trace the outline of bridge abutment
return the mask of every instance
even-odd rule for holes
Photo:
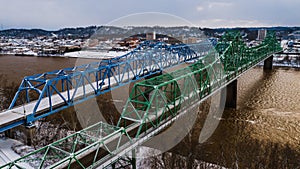
[[[228,108],[235,108],[236,110],[237,106],[237,79],[231,82],[231,83],[227,85],[226,90],[227,91],[226,96],[226,101],[225,106]]]
[[[264,59],[264,64],[263,69],[266,70],[272,70],[273,66],[273,55],[271,56],[265,60]]]

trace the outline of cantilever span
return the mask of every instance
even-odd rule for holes
[[[104,168],[114,164],[127,153],[133,150],[156,134],[162,131],[179,117],[187,113],[190,107],[196,106],[215,92],[221,89],[230,83],[252,67],[268,58],[273,54],[281,50],[276,40],[274,35],[268,35],[261,45],[253,48],[248,48],[242,43],[238,33],[230,39],[220,42],[217,46],[217,51],[212,51],[196,63],[185,68],[136,83],[133,88],[122,113],[117,126],[114,126],[100,122],[90,127],[33,152],[2,167],[7,168],[17,167],[22,168],[22,165],[34,163],[39,168],[57,168],[58,166],[68,168],[75,166],[79,168],[90,168],[99,167]],[[65,143],[67,148],[63,148]],[[43,158],[33,158],[38,156]],[[88,165],[85,160],[89,161]]]
[[[107,92],[131,82],[147,77],[162,71],[167,68],[192,60],[198,59],[206,55],[208,51],[212,46],[208,41],[188,45],[184,44],[171,45],[161,42],[145,41],[132,51],[122,56],[115,58],[78,66],[25,77],[22,81],[20,86],[8,110],[4,112],[0,113],[0,133],[21,124],[30,125],[37,120],[89,99]],[[22,104],[22,106],[17,106],[17,103]]]

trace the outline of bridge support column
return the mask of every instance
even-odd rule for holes
[[[36,131],[36,127],[34,125],[32,126],[26,126],[24,130],[24,132],[26,136],[26,143],[29,147],[30,146],[33,144],[33,139]]]
[[[225,106],[228,108],[235,108],[236,110],[237,106],[237,80],[234,80],[234,81],[227,85],[226,92],[227,90],[226,97],[226,101]]]
[[[132,150],[132,157],[131,161],[132,165],[132,169],[136,169],[136,150],[134,150],[136,149]]]
[[[12,138],[13,138],[13,133],[12,129],[8,129],[10,130],[6,130],[5,133],[4,131],[5,137]]]
[[[273,66],[273,55],[271,56],[265,60],[264,59],[264,64],[263,69],[266,70],[272,70]]]

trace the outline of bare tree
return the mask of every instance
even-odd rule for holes
[[[4,74],[0,74],[0,96],[2,99],[0,107],[0,110],[7,109],[12,101],[16,92],[17,92],[19,86],[14,82],[9,82],[7,77],[8,76]]]

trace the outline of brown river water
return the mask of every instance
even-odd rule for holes
[[[237,110],[229,109],[225,109],[218,127],[210,139],[206,142],[202,144],[198,144],[196,152],[200,159],[222,165],[231,168],[300,168],[300,71],[289,69],[276,68],[269,72],[265,72],[260,68],[253,68],[238,79],[238,106]]]
[[[192,151],[193,158],[221,165],[230,168],[300,168],[300,70],[277,68],[265,73],[260,66],[252,69],[238,79],[238,108],[225,110],[218,126],[214,133],[206,142],[199,144],[193,144]],[[75,58],[64,58],[7,56],[0,56],[0,74],[6,74],[8,81],[13,81],[19,84],[24,76],[74,66],[79,61]],[[81,59],[80,63],[94,61],[87,59]],[[179,145],[177,147],[179,151],[183,146]],[[192,153],[183,151],[180,154]]]

